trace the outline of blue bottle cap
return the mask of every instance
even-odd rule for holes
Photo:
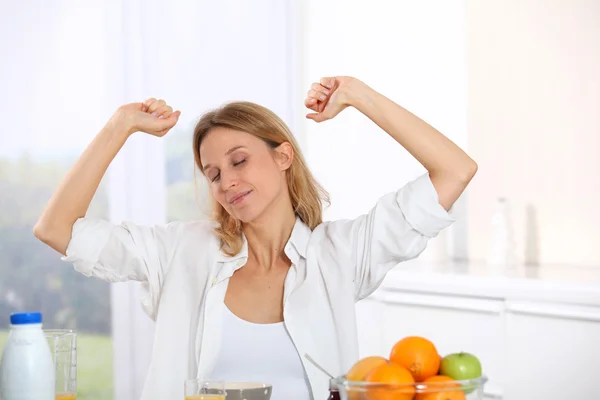
[[[10,323],[13,325],[37,324],[42,323],[42,314],[38,312],[32,312],[28,313],[15,313],[11,314],[10,319]]]

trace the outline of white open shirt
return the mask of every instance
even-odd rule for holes
[[[109,282],[142,281],[145,294],[141,301],[144,312],[156,322],[154,349],[141,400],[183,399],[183,381],[188,378],[209,377],[219,352],[223,308],[216,306],[224,301],[229,277],[247,261],[248,253],[246,240],[240,253],[231,258],[220,251],[218,238],[214,233],[214,221],[175,222],[158,226],[142,226],[127,222],[117,225],[101,219],[81,218],[73,226],[72,237],[63,260],[73,264],[77,271]],[[439,203],[437,193],[427,172],[395,192],[383,196],[369,212],[355,219],[324,222],[312,231],[298,218],[284,251],[292,263],[284,287],[284,323],[301,357],[314,400],[327,399],[329,379],[304,358],[304,354],[312,355],[327,370],[337,375],[343,375],[358,359],[358,345],[355,314],[355,302],[366,297],[379,287],[387,272],[399,263],[416,257],[425,249],[427,241],[455,221],[451,212],[447,212]]]

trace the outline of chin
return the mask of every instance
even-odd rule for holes
[[[239,215],[234,215],[234,219],[235,218],[240,221],[241,221],[242,224],[249,224],[255,222],[257,218],[253,215],[249,215],[243,214],[241,215],[237,214]]]
[[[236,219],[242,222],[243,223],[248,223],[253,222],[256,218],[258,213],[257,213],[249,207],[245,207],[242,209],[230,209],[229,208],[228,213]]]
[[[246,224],[254,222],[259,219],[262,214],[264,210],[260,210],[255,207],[245,207],[242,209],[234,210],[230,214],[235,218]]]

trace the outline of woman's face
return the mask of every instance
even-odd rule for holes
[[[245,223],[253,222],[271,205],[281,196],[287,193],[285,170],[291,165],[293,154],[290,143],[285,143],[274,149],[258,137],[248,133],[225,128],[219,127],[211,130],[201,143],[200,152],[204,174],[210,185],[211,191],[214,197],[229,214]]]

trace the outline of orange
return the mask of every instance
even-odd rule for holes
[[[390,356],[390,361],[406,368],[410,370],[416,382],[421,382],[428,378],[438,374],[441,362],[441,358],[434,344],[430,341],[422,337],[414,336],[410,336],[402,339],[393,346]]]
[[[412,400],[415,394],[414,379],[410,371],[407,369],[391,362],[387,362],[376,367],[365,377],[365,381],[373,383],[379,383],[383,384],[380,388],[371,386],[366,392],[366,398],[370,400]],[[386,385],[403,385],[399,387],[389,386]]]
[[[383,357],[377,356],[370,356],[362,359],[355,363],[351,369],[347,373],[345,378],[349,381],[363,381],[368,373],[376,367],[383,364],[389,361]]]
[[[461,387],[459,383],[451,383],[456,381],[448,376],[437,375],[429,378],[423,381],[423,384],[432,383],[432,385],[425,385],[424,389],[425,393],[418,393],[415,400],[466,400],[465,394],[461,389],[453,390],[446,390],[444,389],[457,388]]]

